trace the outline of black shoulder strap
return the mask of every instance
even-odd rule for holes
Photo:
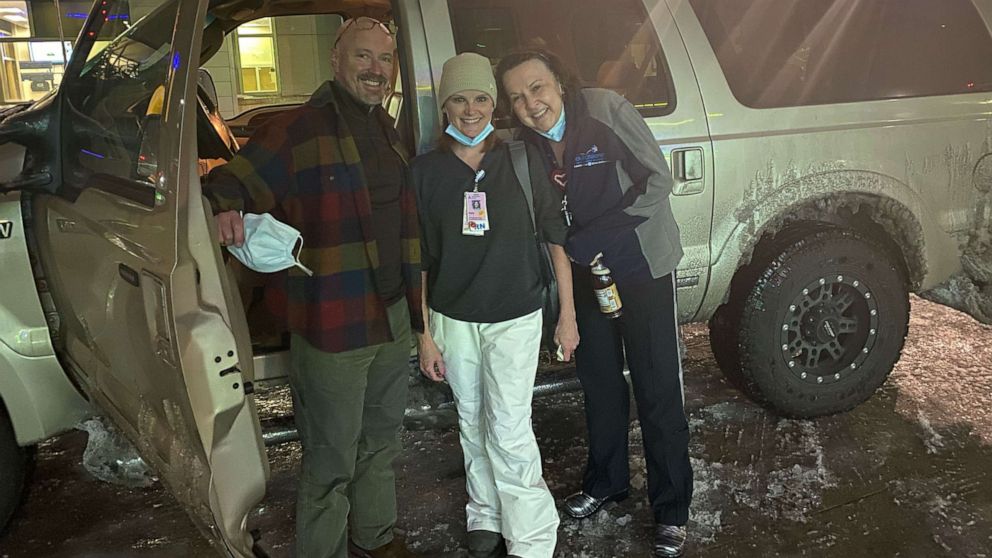
[[[534,226],[535,236],[537,233],[537,228],[534,210],[533,188],[530,176],[528,160],[525,143],[520,140],[514,140],[508,142],[511,158],[515,173],[523,191],[528,207],[531,219]]]

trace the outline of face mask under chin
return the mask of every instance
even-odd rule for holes
[[[467,147],[475,147],[484,141],[495,129],[491,121],[490,121],[483,130],[483,131],[473,138],[470,138],[455,127],[454,124],[449,124],[445,131],[445,133],[461,144]]]

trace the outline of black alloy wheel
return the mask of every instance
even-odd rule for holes
[[[783,415],[798,417],[822,416],[848,410],[868,399],[885,380],[901,353],[908,326],[908,289],[905,274],[883,247],[849,230],[830,228],[784,243],[762,271],[743,304],[737,347],[741,379],[750,395]]]

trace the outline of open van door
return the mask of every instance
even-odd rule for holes
[[[52,179],[48,192],[34,194],[32,211],[38,253],[61,320],[56,340],[66,365],[79,384],[137,446],[195,522],[222,552],[234,556],[252,556],[253,543],[245,528],[247,515],[263,496],[269,469],[251,391],[252,387],[251,350],[242,309],[224,273],[210,210],[204,206],[197,171],[197,66],[207,0],[98,0],[84,25],[57,96],[38,111],[46,111],[48,149],[33,151],[32,158],[45,157]]]

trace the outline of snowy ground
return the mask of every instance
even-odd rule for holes
[[[992,329],[954,311],[914,297],[910,334],[904,354],[890,380],[869,402],[843,415],[812,421],[782,420],[750,402],[723,381],[710,353],[704,326],[687,327],[687,404],[692,434],[691,456],[696,478],[689,556],[933,556],[992,557],[992,408]],[[171,497],[159,486],[128,488],[97,482],[80,465],[86,434],[73,433],[41,447],[34,485],[22,513],[0,544],[0,557],[212,556],[211,551]],[[405,450],[398,465],[401,525],[409,542],[427,557],[462,556],[464,479],[456,432],[449,429],[405,432]],[[651,529],[637,422],[631,423],[632,497],[583,522],[562,518],[558,557],[648,557]],[[543,451],[547,481],[558,499],[577,489],[586,453],[581,394],[572,393],[540,399],[535,403],[535,428]],[[293,514],[298,444],[269,448],[273,474],[266,500],[251,519],[274,558],[292,556]]]

